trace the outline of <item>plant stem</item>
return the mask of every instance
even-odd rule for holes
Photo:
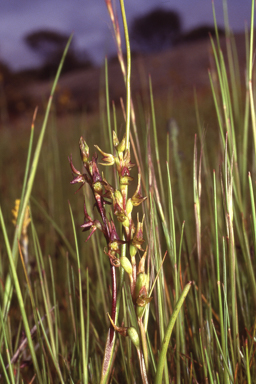
[[[124,5],[124,1],[120,0],[120,3],[122,15],[123,25],[124,29],[126,46],[127,62],[126,86],[126,150],[129,150],[130,142],[129,138],[130,132],[130,123],[131,101],[131,90],[130,86],[131,72],[131,55],[129,38],[128,29],[125,11]]]
[[[116,319],[116,311],[117,295],[116,276],[116,271],[114,266],[112,265],[111,264],[111,269],[112,287],[112,306],[111,317],[114,323],[115,323]],[[114,335],[115,332],[113,327],[111,325],[110,332],[110,343],[112,342]]]

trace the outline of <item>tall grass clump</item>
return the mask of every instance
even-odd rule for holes
[[[149,103],[143,107],[134,103],[131,90],[132,65],[124,2],[120,0],[126,47],[126,61],[122,51],[120,26],[111,0],[105,0],[116,40],[117,52],[126,90],[125,101],[121,100],[121,113],[116,105],[109,100],[107,58],[105,62],[105,110],[101,110],[101,122],[105,129],[90,127],[86,130],[73,128],[71,140],[79,145],[68,158],[72,176],[69,181],[78,185],[79,192],[65,205],[64,184],[62,153],[70,154],[70,138],[63,147],[57,136],[57,121],[48,121],[55,89],[69,43],[66,49],[54,82],[40,133],[35,135],[36,113],[33,119],[22,188],[15,190],[18,200],[12,210],[14,230],[8,224],[8,213],[1,200],[0,217],[3,244],[0,248],[1,305],[0,312],[0,382],[7,383],[156,383],[251,383],[256,376],[255,359],[256,259],[255,170],[256,137],[253,66],[254,32],[254,0],[251,12],[251,29],[244,34],[247,57],[245,83],[241,81],[241,71],[235,39],[229,27],[226,1],[224,7],[226,37],[220,40],[213,6],[216,38],[210,40],[214,62],[209,71],[209,83],[211,87],[219,140],[208,143],[201,117],[200,103],[195,93],[195,109],[196,121],[193,153],[189,153],[191,166],[189,178],[180,155],[179,127],[174,115],[168,122],[165,148],[160,144],[158,122],[160,116],[149,77]],[[38,190],[39,178],[45,181]]]

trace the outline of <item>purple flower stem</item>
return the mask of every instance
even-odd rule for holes
[[[112,285],[112,306],[111,317],[115,325],[116,309],[117,294],[116,279],[116,269],[112,264],[111,267]],[[114,336],[114,329],[111,325],[110,336],[110,342],[111,344]]]

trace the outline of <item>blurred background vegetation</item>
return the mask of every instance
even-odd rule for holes
[[[28,68],[13,72],[4,61],[4,57],[0,63],[0,100],[1,126],[5,126],[8,121],[29,111],[30,115],[36,106],[46,98],[49,91],[49,81],[54,78],[62,53],[69,36],[57,30],[43,29],[38,29],[24,36],[24,40],[28,47],[39,57],[41,62],[40,66]],[[209,34],[215,36],[214,25],[203,25],[185,33],[182,27],[182,21],[178,13],[174,11],[157,8],[148,13],[134,19],[129,27],[131,39],[131,46],[133,57],[154,54],[158,55],[162,52],[176,49],[184,44],[195,43],[196,41],[209,40]],[[62,77],[66,78],[66,85],[58,93],[59,102],[57,106],[57,112],[65,110],[71,112],[84,110],[95,111],[95,100],[99,92],[100,82],[91,81],[100,76],[100,69],[93,61],[87,52],[77,49],[74,37],[63,68]],[[68,75],[88,72],[77,87],[72,79],[68,80]],[[89,95],[86,89],[93,83],[97,90],[93,89],[93,94]],[[109,64],[113,63],[117,60],[112,57]],[[219,29],[219,34],[223,35],[223,30]],[[166,86],[173,87],[170,81]],[[114,98],[120,97],[114,94]],[[122,83],[121,76],[119,82]]]

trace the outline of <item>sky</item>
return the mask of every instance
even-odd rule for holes
[[[1,0],[0,9],[0,60],[8,64],[12,70],[16,70],[40,64],[40,58],[24,44],[24,36],[30,32],[40,29],[51,29],[70,34],[74,31],[74,43],[77,48],[88,52],[94,62],[100,64],[106,55],[112,55],[115,51],[115,45],[112,34],[111,25],[104,0]],[[213,24],[212,7],[212,0],[124,0],[127,16],[128,26],[135,16],[140,16],[156,7],[177,11],[180,15],[183,30],[186,31],[201,24]],[[227,0],[230,24],[233,31],[242,31],[250,22],[251,0]],[[219,26],[223,26],[223,7],[222,0],[215,0],[214,2]],[[119,8],[117,1],[117,9]]]

